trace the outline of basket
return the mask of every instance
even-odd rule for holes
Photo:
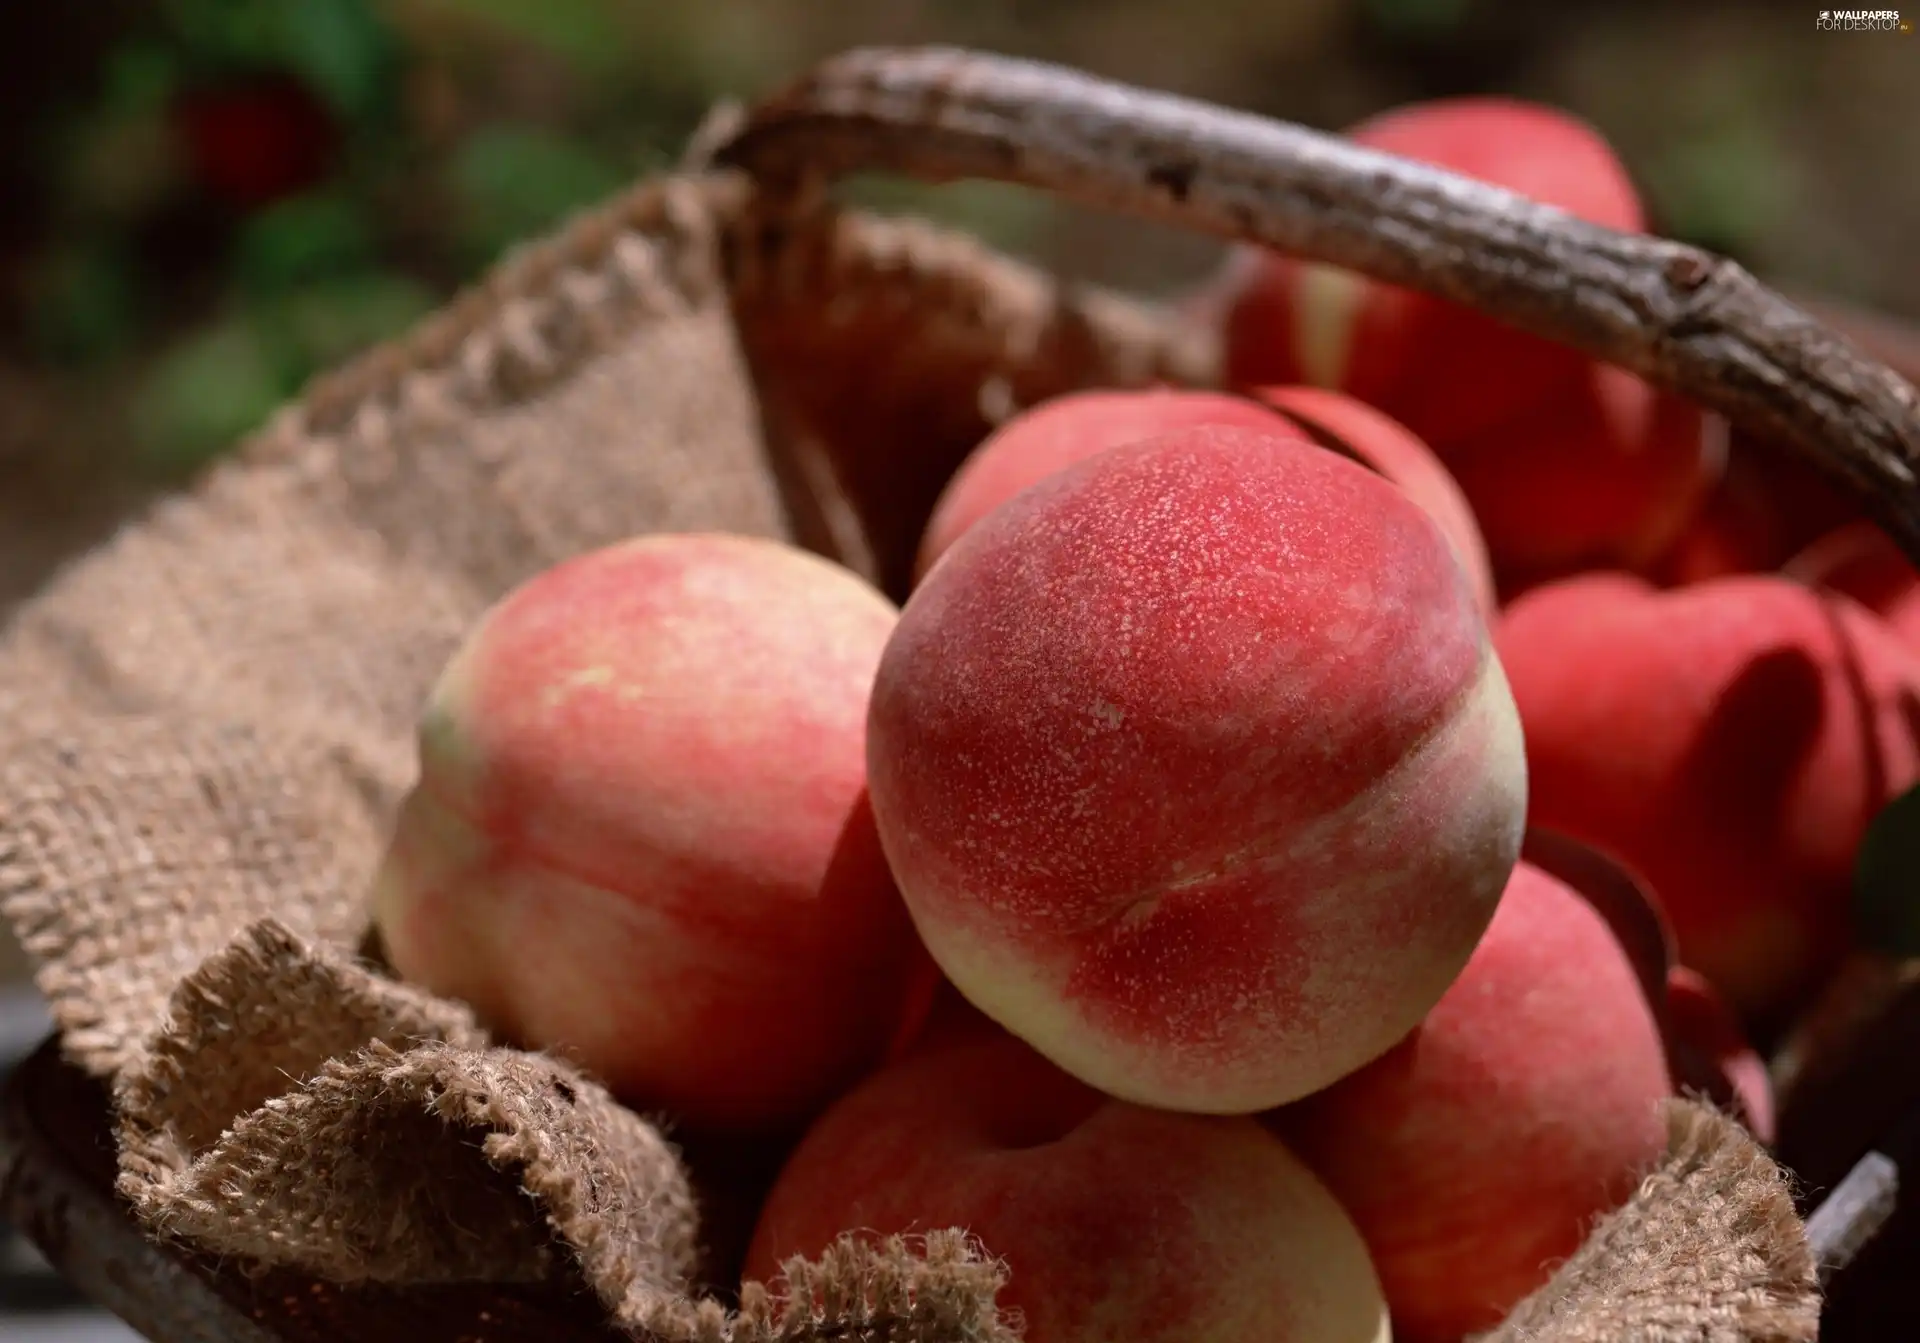
[[[703,1296],[694,1203],[721,1209],[765,1167],[683,1152],[560,1059],[498,1047],[461,1007],[391,981],[368,955],[362,894],[412,771],[416,707],[452,647],[491,599],[561,558],[644,531],[725,530],[799,541],[903,595],[921,523],[961,458],[1009,411],[1079,387],[1212,383],[1216,351],[1161,311],[1116,295],[1073,288],[937,228],[836,210],[819,188],[854,170],[997,178],[1323,260],[1469,304],[1684,392],[1853,489],[1908,552],[1920,557],[1920,410],[1910,384],[1725,261],[1666,241],[1592,227],[1490,188],[1285,125],[974,52],[869,50],[838,57],[752,112],[717,115],[678,172],[648,182],[518,253],[420,329],[320,380],[231,459],[62,573],[12,620],[0,645],[0,903],[36,961],[61,1034],[15,1075],[0,1117],[0,1208],[80,1287],[160,1343],[343,1339],[457,1340],[1010,1340],[992,1251],[955,1232],[877,1246],[845,1243],[775,1293],[751,1284],[729,1301]],[[1889,1212],[1886,1152],[1806,1234],[1786,1170],[1711,1105],[1674,1101],[1668,1157],[1548,1284],[1489,1339],[1810,1340],[1819,1327],[1819,1276],[1842,1271]],[[1791,1102],[1782,1135],[1833,1181],[1857,1165],[1919,1098],[1883,1083],[1887,1049],[1910,1049],[1920,1001],[1906,967],[1866,964]],[[1912,358],[1902,339],[1859,325],[1867,344]]]

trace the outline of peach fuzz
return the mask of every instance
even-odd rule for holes
[[[1274,253],[1241,252],[1229,263],[1222,285],[1229,290],[1223,322],[1227,381],[1239,385],[1304,383],[1348,392],[1399,420],[1447,459],[1451,446],[1550,401],[1583,376],[1588,361],[1570,349],[1525,334],[1468,308],[1332,267]],[[1346,133],[1359,146],[1430,164],[1516,193],[1588,221],[1627,231],[1639,231],[1645,223],[1635,188],[1609,146],[1594,128],[1557,109],[1513,99],[1469,96],[1406,105],[1363,122]]]
[[[873,674],[898,612],[852,572],[776,542],[724,535],[660,535],[609,547],[560,564],[518,587],[487,612],[441,675],[421,721],[421,780],[406,801],[374,892],[375,915],[387,955],[401,977],[469,1003],[513,1040],[568,1052],[634,1104],[666,1108],[691,1125],[754,1130],[802,1120],[879,1060],[933,975],[885,866],[865,792],[864,719]]]
[[[1315,1096],[1264,1117],[1346,1206],[1368,1243],[1402,1343],[1448,1343],[1495,1324],[1582,1242],[1595,1217],[1624,1201],[1666,1146],[1660,1102],[1672,1093],[1661,1034],[1637,973],[1601,915],[1566,885],[1524,862],[1517,867],[1492,922],[1461,976],[1412,1035],[1374,1063]]]
[[[1369,469],[1303,440],[1209,425],[1109,450],[1036,484],[981,521],[949,551],[908,603],[877,674],[869,723],[869,779],[882,842],[922,938],[949,978],[982,1011],[1080,1079],[1124,1099],[1180,1110],[1250,1114],[1320,1088],[1379,1054],[1413,1027],[1467,961],[1518,855],[1527,785],[1518,722],[1469,581],[1436,523],[1402,491]]]
[[[1493,576],[1485,542],[1470,506],[1457,481],[1424,443],[1392,418],[1343,393],[1302,386],[1256,388],[1251,395],[1282,413],[1309,438],[1364,464],[1395,483],[1428,512],[1446,536],[1467,573],[1483,611],[1490,616],[1498,612]]]
[[[1665,593],[1623,574],[1595,574],[1541,586],[1509,605],[1495,636],[1526,731],[1532,820],[1607,851],[1646,881],[1670,918],[1682,962],[1704,974],[1745,1020],[1762,1025],[1791,1010],[1847,948],[1853,858],[1871,816],[1920,773],[1920,663],[1875,617],[1849,600],[1819,594],[1781,577],[1729,577]]]
[[[923,1054],[884,1070],[828,1111],[803,1139],[769,1195],[748,1256],[746,1278],[767,1281],[793,1256],[816,1256],[847,1231],[873,1238],[962,1226],[1005,1262],[1010,1275],[998,1301],[1023,1316],[1025,1343],[1102,1343],[1119,1338],[1145,1343],[1388,1343],[1389,1327],[1376,1276],[1357,1232],[1335,1200],[1281,1143],[1252,1119],[1202,1117],[1149,1110],[1105,1097],[1060,1072],[1013,1038],[1002,1035]]]
[[[939,497],[923,536],[915,573],[922,576],[962,533],[1014,495],[1061,469],[1114,446],[1199,424],[1223,424],[1276,433],[1291,433],[1290,423],[1253,400],[1220,392],[1150,389],[1146,390],[1100,390],[1071,393],[1044,401],[1010,418],[970,454]]]

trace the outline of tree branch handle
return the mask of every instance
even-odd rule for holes
[[[837,176],[884,171],[930,181],[989,179],[1046,189],[1078,202],[1266,246],[1450,300],[1628,369],[1789,447],[1857,496],[1910,557],[1920,564],[1920,392],[1724,257],[1665,239],[1602,228],[1499,188],[1287,123],[1111,82],[1058,66],[951,48],[867,48],[830,58],[783,91],[753,107],[712,148],[712,162],[745,170],[776,195],[814,190]]]

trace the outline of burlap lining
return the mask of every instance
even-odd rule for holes
[[[707,176],[653,181],[519,254],[417,332],[321,381],[233,460],[66,571],[12,621],[0,644],[0,905],[35,958],[73,1061],[113,1084],[120,1111],[121,1190],[153,1232],[250,1264],[293,1267],[342,1282],[584,1279],[622,1326],[663,1339],[1000,1341],[1014,1335],[993,1304],[1002,1268],[959,1233],[875,1246],[845,1243],[814,1265],[794,1264],[776,1293],[749,1283],[735,1313],[692,1295],[696,1207],[681,1160],[661,1132],[562,1061],[493,1046],[464,1010],[387,980],[353,954],[364,933],[363,890],[412,769],[412,720],[426,687],[466,625],[500,592],[561,557],[643,531],[717,529],[802,540],[900,590],[918,529],[943,479],[1000,412],[1079,385],[1206,381],[1211,359],[1150,312],[1111,296],[1071,293],[966,241],[914,224],[838,215],[764,217],[742,184]],[[1729,1120],[1677,1101],[1667,1161],[1491,1339],[1810,1340],[1818,1318],[1813,1269],[1780,1170]]]

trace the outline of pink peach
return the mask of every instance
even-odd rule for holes
[[[898,1035],[932,972],[885,866],[865,792],[865,711],[875,669],[898,616],[889,601],[850,572],[794,548],[741,536],[658,535],[610,547],[558,565],[523,584],[489,610],[444,670],[421,720],[421,779],[405,803],[374,893],[384,950],[401,976],[470,1003],[515,1041],[567,1051],[633,1103],[666,1108],[693,1125],[763,1129],[806,1117],[877,1060]]]
[[[1631,375],[1464,307],[1330,267],[1277,254],[1228,266],[1223,330],[1228,380],[1234,384],[1305,383],[1346,392],[1400,421],[1448,465],[1472,507],[1502,584],[1543,570],[1649,560],[1674,542],[1723,463],[1719,423]],[[1637,232],[1644,222],[1634,187],[1603,138],[1589,126],[1553,108],[1502,98],[1461,98],[1414,104],[1363,123],[1348,133],[1357,144],[1485,181],[1594,223]]]
[[[1012,1038],[1001,1035],[922,1054],[883,1071],[836,1105],[808,1133],[773,1186],[749,1252],[746,1277],[769,1281],[792,1256],[816,1256],[846,1231],[872,1238],[959,1226],[972,1232],[1010,1271],[999,1303],[1022,1317],[1026,1343],[1195,1343],[1388,1343],[1389,1329],[1378,1283],[1358,1234],[1335,1200],[1280,1142],[1251,1119],[1222,1119],[1152,1111],[1109,1099],[1065,1075]]]
[[[869,722],[869,774],[880,837],[921,936],[952,982],[980,1009],[1074,1075],[1120,1098],[1182,1110],[1253,1113],[1322,1087],[1381,1053],[1415,1025],[1467,961],[1517,857],[1525,803],[1525,766],[1512,705],[1468,578],[1433,518],[1382,476],[1301,439],[1205,425],[1107,451],[1032,486],[969,530],[914,593],[880,664]]]
[[[1778,447],[1759,443],[1737,430],[1731,433],[1725,467],[1680,535],[1655,562],[1640,569],[1665,586],[1679,586],[1740,573],[1761,573],[1777,570],[1805,546],[1861,517],[1859,506],[1841,495],[1828,481]]]
[[[1666,1145],[1659,1103],[1672,1092],[1660,1031],[1634,967],[1599,913],[1572,890],[1523,861],[1515,871],[1492,922],[1461,976],[1412,1035],[1379,1060],[1324,1091],[1266,1118],[1347,1207],[1370,1247],[1402,1343],[1451,1343],[1497,1322],[1582,1242],[1594,1218],[1625,1200]]]
[[[1871,816],[1920,772],[1920,663],[1875,617],[1849,600],[1819,594],[1781,577],[1731,577],[1664,592],[1619,574],[1573,578],[1537,588],[1508,607],[1496,638],[1524,724],[1531,785],[1531,820],[1606,850],[1647,881],[1670,917],[1683,963],[1703,973],[1748,1021],[1788,1011],[1830,970],[1850,942],[1849,896],[1855,852]]]
[[[1219,392],[1154,389],[1150,390],[1100,390],[1071,393],[1045,401],[1009,419],[968,457],[938,499],[922,539],[916,573],[922,576],[962,533],[1016,494],[1061,469],[1117,445],[1195,425],[1223,424],[1276,433],[1289,433],[1289,423],[1251,399]]]
[[[1791,554],[1780,519],[1776,517],[1762,485],[1735,455],[1718,481],[1705,493],[1693,515],[1661,556],[1637,569],[1663,586],[1685,586],[1740,574],[1763,573],[1777,568]]]
[[[1320,264],[1272,253],[1251,253],[1230,263],[1227,283],[1233,287],[1224,326],[1227,380],[1237,384],[1306,383],[1347,392],[1391,415],[1447,458],[1449,448],[1526,411],[1541,409],[1583,376],[1588,361],[1570,349],[1532,337],[1468,308]],[[1501,187],[1595,223],[1635,232],[1645,223],[1637,193],[1611,148],[1594,128],[1555,108],[1501,97],[1466,97],[1416,103],[1389,111],[1349,129],[1348,137],[1363,147],[1424,162]]]
[[[1402,488],[1435,519],[1465,569],[1486,615],[1498,612],[1493,576],[1485,542],[1473,512],[1457,481],[1424,443],[1390,417],[1345,394],[1310,386],[1260,387],[1252,395],[1282,413],[1312,440],[1365,464]]]
[[[1521,578],[1606,565],[1643,567],[1674,547],[1696,517],[1725,466],[1726,425],[1685,399],[1658,392],[1639,378],[1613,367],[1596,364],[1554,401],[1454,446],[1444,456],[1472,507],[1502,577]]]

